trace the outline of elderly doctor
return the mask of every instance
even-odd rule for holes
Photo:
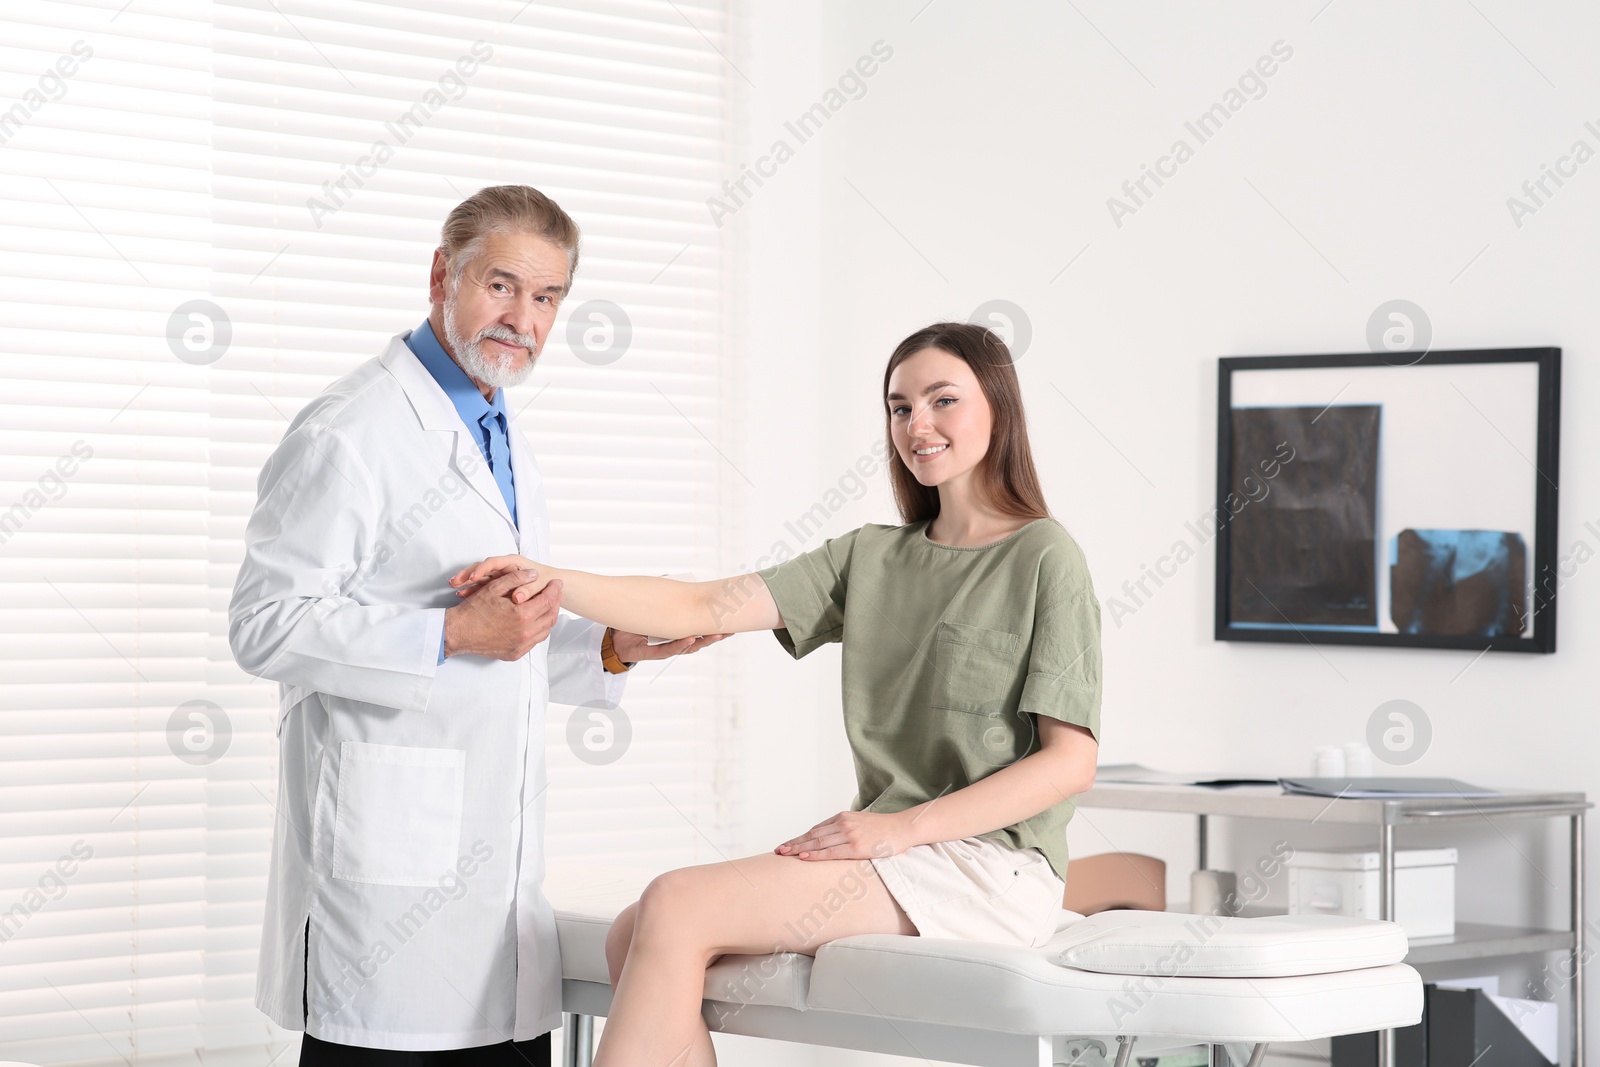
[[[429,276],[429,318],[306,404],[263,469],[229,612],[230,647],[244,671],[280,682],[277,818],[257,984],[257,1005],[282,1027],[306,1030],[300,1064],[549,1063],[549,1032],[560,1022],[560,974],[555,919],[542,893],[546,702],[618,701],[623,671],[635,661],[697,651],[717,635],[649,647],[644,638],[558,613],[559,582],[525,605],[503,595],[520,580],[511,574],[460,602],[446,580],[463,566],[498,554],[548,558],[548,520],[542,482],[526,443],[506,413],[504,388],[528,377],[568,288],[578,256],[579,229],[553,201],[526,185],[484,188],[449,213]]]

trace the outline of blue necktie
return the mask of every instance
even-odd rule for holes
[[[479,420],[484,432],[485,453],[495,480],[501,491],[514,524],[518,521],[512,472],[509,456],[509,443],[506,431],[504,416],[497,412],[491,411],[485,413]]]

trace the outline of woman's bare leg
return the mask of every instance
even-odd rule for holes
[[[711,1067],[715,1062],[708,1030],[700,1013],[707,965],[724,953],[763,954],[788,951],[810,954],[830,940],[861,933],[916,934],[915,927],[887,891],[868,860],[808,861],[768,853],[727,862],[680,869],[655,878],[638,903],[620,915],[607,942],[608,963],[614,967],[612,1008],[595,1058],[595,1067]]]
[[[610,983],[613,989],[617,987],[632,939],[638,903],[630,905],[619,914],[608,931],[605,947]]]
[[[617,916],[607,934],[605,949],[611,986],[616,990],[631,946],[639,904],[635,903],[627,907]],[[709,1067],[717,1062],[708,1029],[702,1023],[694,1043],[686,1057],[678,1061],[680,1067]]]

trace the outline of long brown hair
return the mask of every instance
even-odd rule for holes
[[[983,500],[1002,514],[1033,519],[1049,517],[1031,453],[1019,383],[1008,347],[998,335],[982,325],[946,321],[922,328],[902,341],[890,357],[884,374],[885,426],[887,449],[897,459],[889,467],[895,501],[905,525],[935,518],[941,511],[938,487],[921,485],[899,456],[894,444],[887,398],[890,379],[897,366],[923,349],[934,348],[963,360],[972,370],[991,408],[992,422],[989,447],[976,470],[976,484]]]

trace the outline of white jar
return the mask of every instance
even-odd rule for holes
[[[1349,777],[1371,777],[1373,773],[1373,762],[1371,749],[1363,742],[1346,742],[1343,747],[1345,775]]]
[[[1316,777],[1340,778],[1346,775],[1344,752],[1339,745],[1321,745],[1315,751],[1312,774]]]

